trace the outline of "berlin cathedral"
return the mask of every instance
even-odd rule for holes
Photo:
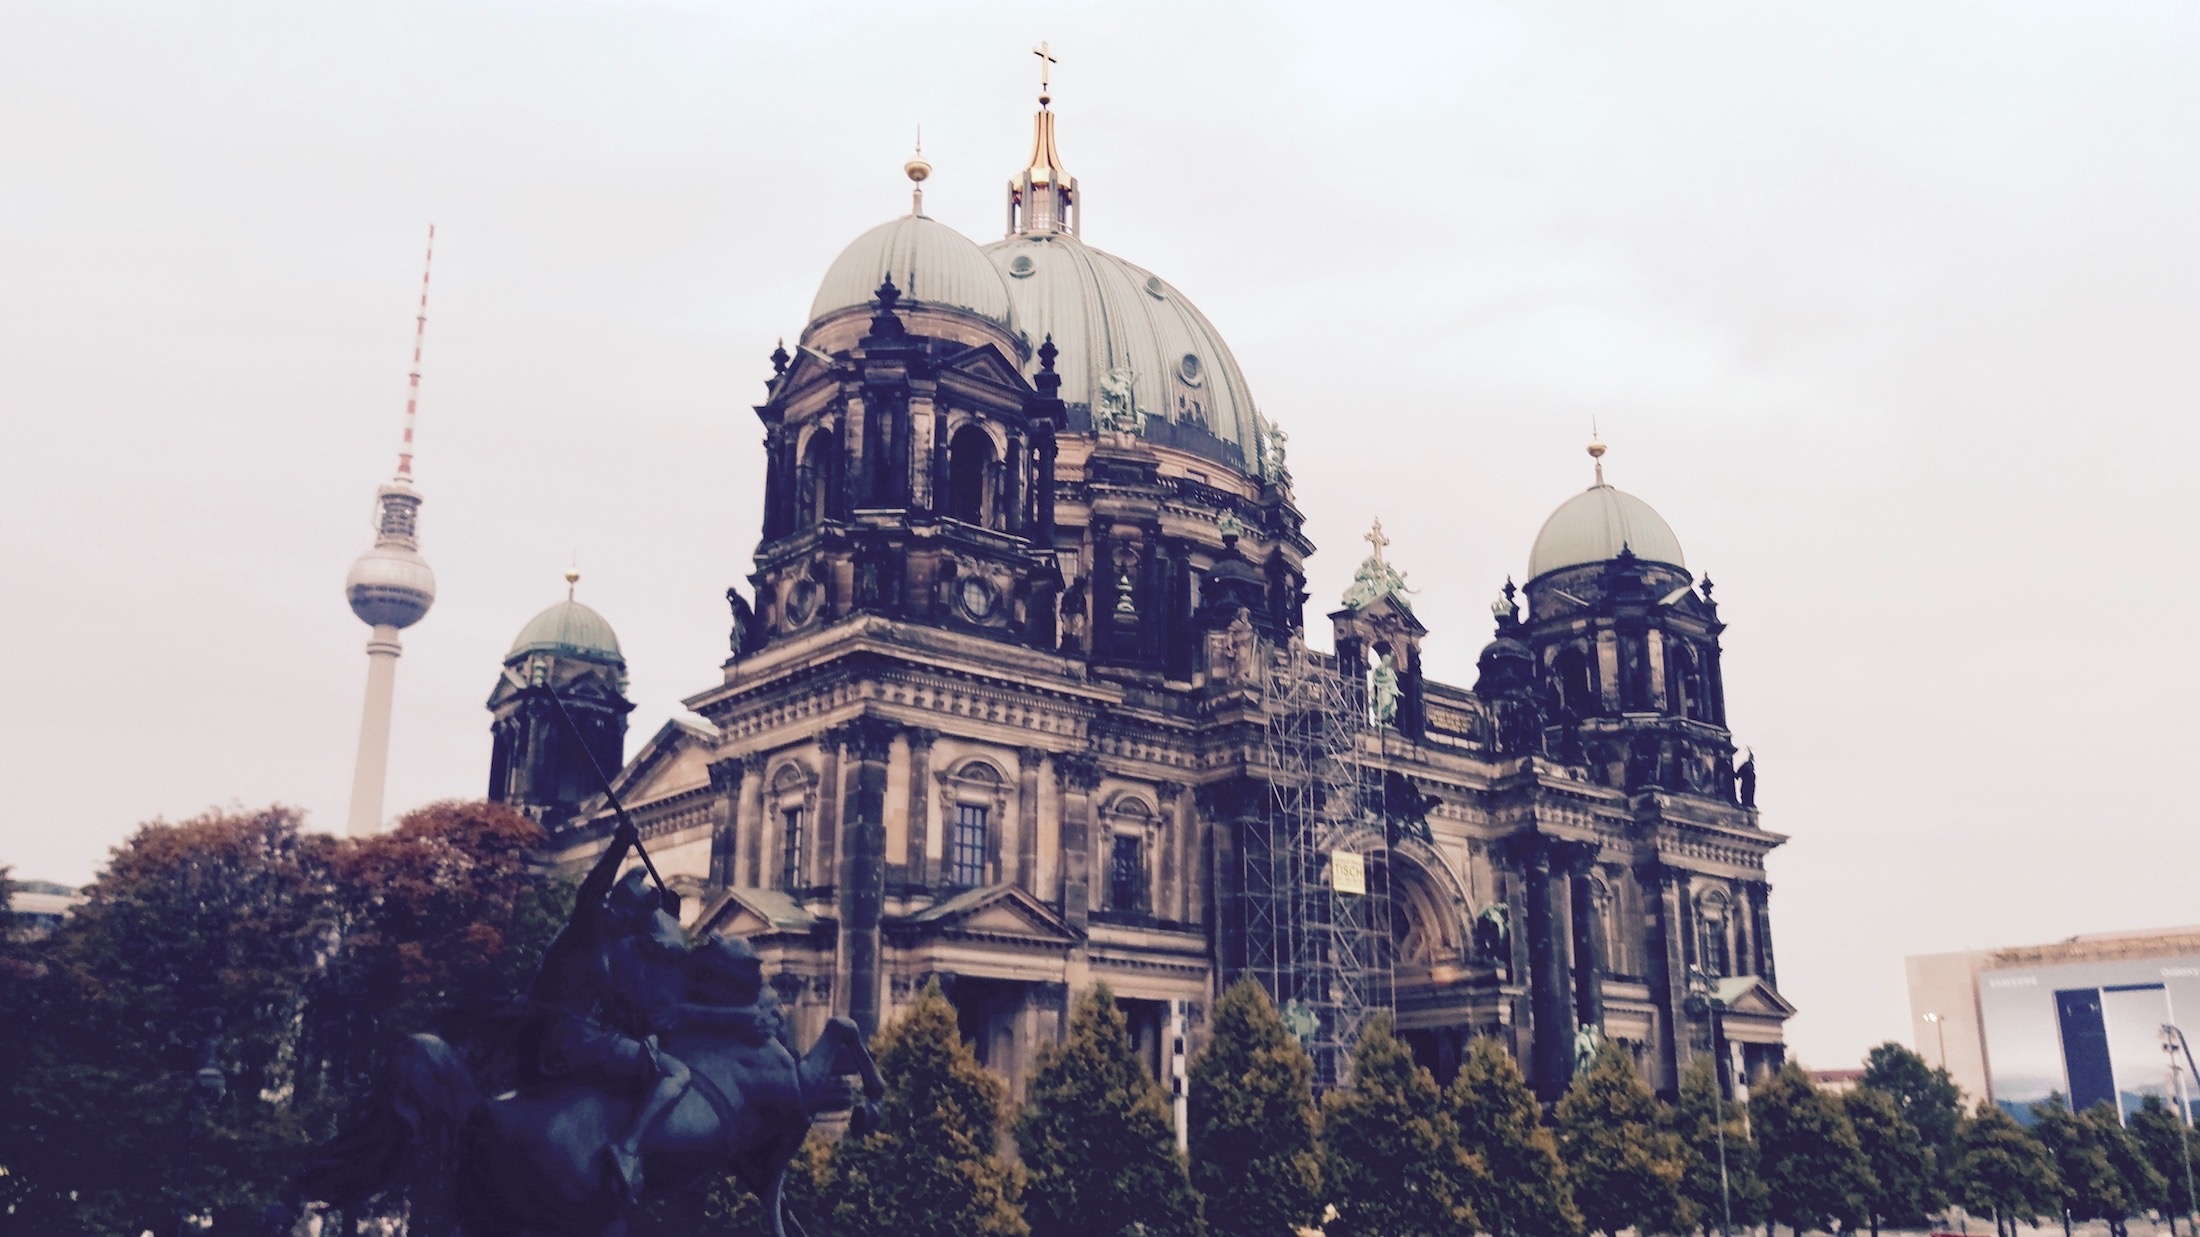
[[[1447,1080],[1473,1036],[1497,1036],[1549,1102],[1601,1041],[1616,1041],[1663,1093],[1704,1053],[1738,1086],[1781,1061],[1788,1004],[1777,990],[1764,858],[1783,838],[1760,827],[1753,760],[1737,761],[1723,699],[1720,620],[1711,581],[1692,576],[1675,533],[1647,503],[1602,481],[1558,504],[1530,549],[1523,588],[1505,581],[1471,689],[1422,677],[1421,625],[1378,528],[1318,651],[1307,630],[1306,540],[1280,429],[1266,419],[1216,327],[1167,280],[1082,242],[1079,183],[1064,167],[1043,93],[1029,157],[1007,186],[1007,235],[982,245],[922,212],[923,159],[909,162],[915,208],[857,237],[827,269],[795,347],[775,350],[760,419],[767,461],[761,540],[745,587],[729,588],[730,656],[676,717],[626,758],[626,663],[610,624],[570,596],[525,625],[492,694],[491,795],[541,819],[564,862],[585,867],[616,823],[589,761],[604,767],[695,931],[739,936],[755,945],[805,1040],[833,1013],[873,1030],[931,981],[945,990],[976,1053],[1021,1095],[1039,1045],[1062,1034],[1075,995],[1104,981],[1120,1001],[1158,1078],[1178,1076],[1222,987],[1251,974],[1274,993],[1329,1086],[1345,1080],[1351,1038],[1368,1015],[1387,1010],[1420,1060]]]

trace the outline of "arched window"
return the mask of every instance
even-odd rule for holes
[[[1707,680],[1702,659],[1693,644],[1677,641],[1670,645],[1672,663],[1671,688],[1673,711],[1683,718],[1712,721]]]
[[[950,441],[948,466],[947,513],[949,517],[974,524],[986,523],[989,473],[994,460],[992,438],[981,426],[970,424],[958,431]]]
[[[1145,909],[1147,898],[1147,876],[1144,841],[1138,834],[1125,832],[1113,834],[1110,858],[1108,907],[1114,911],[1135,912]]]
[[[1723,897],[1715,896],[1699,904],[1698,913],[1699,950],[1698,963],[1705,972],[1714,977],[1723,977],[1733,973],[1728,924],[1728,905]]]
[[[821,430],[812,435],[806,445],[797,474],[797,525],[802,528],[813,527],[828,518],[832,509],[831,497],[833,465],[837,452],[837,438],[831,431]]]
[[[1553,671],[1561,709],[1582,717],[1591,713],[1589,670],[1586,655],[1577,647],[1569,647],[1560,651],[1554,660]]]

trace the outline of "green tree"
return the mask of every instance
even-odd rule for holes
[[[1477,1037],[1470,1044],[1467,1057],[1446,1096],[1461,1148],[1481,1161],[1486,1171],[1476,1177],[1470,1200],[1485,1230],[1499,1237],[1575,1237],[1584,1228],[1552,1131],[1541,1123],[1541,1111],[1514,1059],[1494,1037]]]
[[[1250,977],[1239,980],[1216,1002],[1209,1040],[1188,1069],[1188,1134],[1191,1180],[1203,1199],[1208,1226],[1219,1237],[1290,1237],[1298,1228],[1317,1224],[1321,1212],[1320,1148],[1317,1139],[1318,1111],[1312,1094],[1312,1059],[1289,1031],[1265,989]]]
[[[1950,1174],[1957,1152],[1955,1139],[1964,1116],[1961,1090],[1945,1067],[1930,1067],[1920,1055],[1891,1040],[1868,1051],[1861,1085],[1892,1096],[1901,1115],[1917,1132],[1931,1156],[1924,1213],[1936,1213],[1948,1206],[1953,1194]]]
[[[2082,1113],[2072,1113],[2064,1097],[2059,1092],[2033,1108],[2035,1136],[2052,1158],[2060,1186],[2059,1206],[2066,1234],[2074,1222],[2105,1220],[2115,1237],[2123,1237],[2129,1217],[2159,1200],[2164,1190],[2162,1176],[2147,1165],[2122,1125],[2114,1106],[2103,1100]]]
[[[1681,1184],[1682,1197],[1694,1208],[1706,1230],[1718,1229],[1730,1205],[1733,1225],[1752,1228],[1763,1214],[1765,1190],[1758,1171],[1758,1153],[1741,1103],[1719,1099],[1713,1058],[1697,1057],[1684,1073],[1670,1121],[1687,1154],[1687,1168]],[[1726,1183],[1723,1193],[1720,1177],[1722,1121]]]
[[[1463,1151],[1432,1074],[1415,1063],[1407,1046],[1394,1035],[1387,1014],[1369,1018],[1353,1054],[1351,1086],[1330,1092],[1324,1099],[1322,1131],[1324,1186],[1338,1214],[1323,1227],[1328,1237],[1423,1237],[1473,1231],[1479,1226],[1470,1201],[1487,1172],[1481,1162]]]
[[[1022,1174],[997,1154],[1007,1101],[1005,1084],[979,1064],[959,1034],[955,1010],[935,985],[929,985],[903,1013],[874,1037],[873,1051],[887,1087],[879,1129],[867,1136],[844,1138],[832,1156],[832,1230],[849,1234],[884,1232],[904,1237],[1026,1237],[1029,1231],[1018,1206]]]
[[[1842,1096],[1842,1103],[1868,1164],[1873,1185],[1866,1199],[1866,1212],[1874,1237],[1882,1224],[1918,1227],[1932,1208],[1934,1157],[1917,1129],[1903,1116],[1897,1100],[1886,1092],[1861,1085]]]
[[[22,1014],[23,1057],[0,1109],[0,1162],[10,1167],[16,1221],[30,1231],[57,1234],[171,1231],[185,1209],[254,1209],[281,1191],[314,1113],[300,1095],[301,1065],[293,1048],[307,990],[334,940],[327,894],[336,839],[302,832],[299,813],[281,807],[252,812],[215,812],[178,824],[148,823],[117,849],[84,902],[39,949],[46,968]],[[195,1073],[210,1064],[225,1083],[218,1098],[194,1085]]]
[[[1639,1233],[1686,1232],[1700,1217],[1680,1192],[1688,1157],[1660,1104],[1639,1075],[1628,1053],[1615,1042],[1607,1040],[1588,1069],[1579,1072],[1556,1108],[1557,1143],[1584,1221],[1591,1230],[1613,1235],[1631,1226]]]
[[[1042,1049],[1028,1089],[1027,1106],[1017,1125],[1017,1138],[1028,1175],[1023,1210],[1035,1237],[1118,1237],[1135,1226],[1147,1237],[1192,1237],[1202,1231],[1199,1203],[1175,1143],[1171,1110],[1165,1094],[1139,1063],[1124,1019],[1105,984],[1097,986],[1077,1003],[1065,1041]]]
[[[2131,1116],[2129,1128],[2140,1154],[2148,1164],[2165,1178],[2164,1208],[2167,1212],[2186,1217],[2189,1231],[2200,1208],[2194,1204],[2195,1182],[2200,1182],[2200,1139],[2195,1139],[2173,1109],[2161,1097],[2149,1095]]]
[[[1974,1114],[1960,1125],[1950,1179],[1965,1210],[1994,1217],[1997,1233],[2014,1237],[2017,1222],[2035,1222],[2042,1212],[2060,1212],[2060,1186],[2054,1160],[2040,1142],[1990,1101],[1981,1100]]]
[[[1755,1088],[1749,1104],[1767,1193],[1766,1216],[1771,1223],[1788,1225],[1799,1233],[1815,1229],[1832,1230],[1835,1226],[1852,1227],[1862,1222],[1875,1185],[1856,1133],[1839,1103],[1816,1087],[1800,1066],[1791,1061]]]

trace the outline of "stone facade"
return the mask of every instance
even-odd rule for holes
[[[768,467],[762,537],[719,682],[686,701],[702,721],[669,722],[617,776],[617,787],[696,930],[740,934],[756,944],[805,1037],[836,1011],[873,1028],[929,981],[943,984],[979,1054],[1021,1093],[1037,1045],[1059,1035],[1073,994],[1104,980],[1124,1003],[1159,1073],[1177,1013],[1194,1048],[1229,968],[1239,839],[1268,779],[1261,673],[1278,656],[1311,656],[1365,692],[1373,717],[1359,740],[1364,767],[1423,806],[1427,829],[1368,849],[1391,914],[1381,956],[1399,1025],[1419,1056],[1447,1077],[1471,1035],[1499,1036],[1548,1100],[1570,1079],[1582,1027],[1622,1042],[1661,1089],[1713,1041],[1705,994],[1722,1001],[1732,1063],[1745,1074],[1778,1062],[1787,1004],[1777,994],[1764,855],[1783,839],[1761,829],[1748,765],[1738,786],[1719,670],[1720,623],[1708,582],[1630,551],[1549,571],[1528,583],[1524,616],[1509,583],[1473,690],[1423,679],[1420,625],[1378,544],[1346,606],[1329,616],[1331,653],[1303,653],[1306,541],[1278,434],[1263,421],[1250,451],[1163,412],[1103,416],[1064,399],[1052,342],[992,316],[919,299],[887,280],[869,305],[828,311],[778,354],[760,418]],[[594,801],[555,831],[565,861],[583,866],[608,837],[612,818]],[[1176,374],[1187,384],[1221,368],[1188,354]]]

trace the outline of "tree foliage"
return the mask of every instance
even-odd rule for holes
[[[887,1232],[908,1237],[1025,1237],[1030,1232],[1018,1207],[1022,1173],[996,1154],[1008,1103],[1005,1084],[981,1066],[960,1036],[954,1009],[934,983],[874,1038],[873,1051],[887,1088],[879,1129],[864,1137],[843,1139],[831,1157],[831,1231],[852,1235]]]
[[[1415,1063],[1407,1046],[1394,1035],[1387,1014],[1368,1020],[1352,1058],[1352,1086],[1328,1093],[1323,1108],[1323,1180],[1337,1216],[1323,1227],[1328,1237],[1421,1237],[1472,1231],[1479,1226],[1470,1201],[1486,1174],[1484,1165],[1461,1148],[1454,1123],[1430,1072]]]
[[[1800,1066],[1791,1061],[1755,1088],[1749,1105],[1767,1193],[1767,1219],[1802,1232],[1855,1226],[1862,1221],[1875,1184],[1856,1132],[1839,1103],[1816,1087]]]
[[[1575,1237],[1584,1228],[1552,1131],[1541,1123],[1540,1108],[1515,1061],[1495,1038],[1479,1036],[1470,1043],[1467,1056],[1445,1097],[1463,1150],[1480,1160],[1486,1171],[1472,1179],[1471,1201],[1484,1229],[1498,1237]]]
[[[1883,1223],[1916,1228],[1935,1207],[1931,1174],[1935,1158],[1917,1129],[1904,1116],[1895,1097],[1870,1086],[1860,1086],[1841,1097],[1843,1108],[1856,1133],[1873,1181],[1865,1203],[1866,1214],[1875,1237]]]
[[[1698,1216],[1680,1192],[1688,1160],[1678,1136],[1669,1128],[1668,1118],[1621,1045],[1607,1040],[1588,1069],[1578,1073],[1556,1109],[1557,1140],[1583,1219],[1590,1229],[1612,1235],[1632,1226],[1639,1233],[1682,1232],[1694,1226]]]
[[[1937,1212],[1946,1206],[1952,1193],[1950,1175],[1956,1155],[1957,1132],[1964,1116],[1961,1090],[1945,1067],[1930,1067],[1920,1055],[1891,1040],[1868,1051],[1861,1085],[1892,1097],[1901,1116],[1916,1130],[1930,1157],[1927,1176],[1928,1189],[1920,1215]]]
[[[1188,1134],[1191,1180],[1203,1199],[1208,1226],[1218,1237],[1286,1237],[1319,1221],[1322,1201],[1317,1109],[1312,1094],[1313,1061],[1286,1026],[1265,989],[1248,976],[1227,989],[1215,1006],[1208,1043],[1193,1059],[1188,1070]]]
[[[2129,1118],[2129,1130],[2140,1155],[2166,1181],[2162,1205],[2166,1211],[2189,1217],[2200,1211],[2192,1196],[2196,1182],[2200,1182],[2200,1138],[2195,1138],[2173,1109],[2158,1096],[2149,1095]]]
[[[1975,1112],[1959,1126],[1951,1181],[1965,1210],[1994,1216],[1999,1230],[2005,1223],[2012,1231],[2017,1221],[2034,1222],[2042,1212],[2059,1213],[2061,1187],[2055,1164],[2042,1144],[1990,1101],[1981,1100]]]
[[[2075,1114],[2059,1092],[2031,1109],[2036,1119],[2032,1132],[2054,1163],[2060,1187],[2059,1205],[2067,1222],[2106,1221],[2114,1237],[2122,1237],[2129,1217],[2158,1203],[2165,1192],[2162,1175],[2148,1165],[2111,1104],[2105,1100]]]
[[[557,883],[539,875],[530,854],[540,835],[526,818],[488,804],[441,804],[412,815],[392,834],[359,842],[306,832],[295,809],[214,812],[177,824],[150,822],[117,848],[83,903],[50,938],[32,945],[18,987],[0,1007],[0,1042],[16,1045],[0,1078],[0,1162],[15,1217],[46,1233],[172,1231],[179,1211],[251,1216],[284,1197],[304,1148],[329,1133],[343,1104],[358,1093],[376,1047],[424,1024],[445,1001],[501,985],[532,962],[562,909]],[[216,1096],[195,1081],[202,1071],[222,1084]]]
[[[1765,1190],[1759,1171],[1759,1155],[1741,1103],[1719,1098],[1714,1058],[1702,1055],[1684,1071],[1671,1123],[1687,1154],[1687,1168],[1680,1188],[1683,1197],[1694,1209],[1705,1229],[1717,1227],[1730,1206],[1733,1225],[1752,1228],[1764,1214]],[[1722,1193],[1720,1178],[1722,1119],[1726,1185]]]
[[[1023,1204],[1034,1237],[1118,1237],[1135,1226],[1147,1237],[1193,1237],[1202,1230],[1199,1203],[1176,1145],[1169,1101],[1138,1061],[1125,1020],[1106,985],[1099,985],[1077,1002],[1065,1041],[1042,1049],[1028,1088],[1028,1105],[1017,1124],[1017,1138],[1029,1177]]]

